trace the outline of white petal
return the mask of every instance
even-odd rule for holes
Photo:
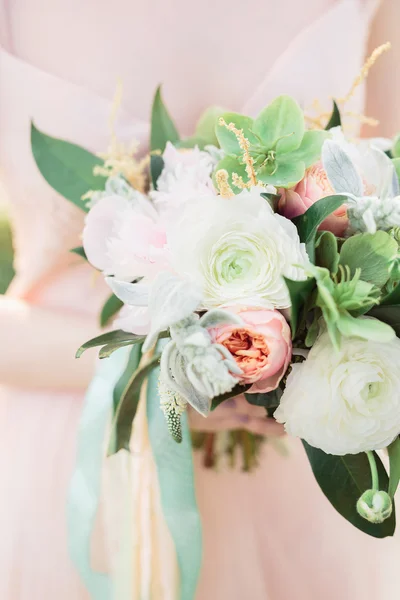
[[[363,196],[363,184],[361,178],[347,153],[342,149],[341,145],[331,140],[326,140],[323,145],[322,150],[322,158],[323,164],[330,182],[335,191],[339,193],[350,193],[356,196]]]
[[[149,285],[141,283],[130,283],[118,280],[112,277],[106,277],[105,280],[114,293],[120,300],[126,304],[139,307],[143,307],[148,306],[149,298]]]

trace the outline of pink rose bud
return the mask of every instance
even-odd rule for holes
[[[302,214],[314,203],[324,197],[331,195],[335,193],[330,184],[321,162],[318,162],[307,170],[304,177],[294,188],[282,191],[281,199],[279,200],[278,209],[281,214],[287,218],[292,219]],[[321,223],[319,229],[330,231],[339,237],[343,235],[348,226],[348,220],[345,206],[343,205],[336,210]]]
[[[229,311],[239,315],[244,322],[244,326],[232,325],[223,325],[209,330],[213,341],[226,347],[231,353],[243,373],[239,381],[244,384],[254,384],[247,392],[252,393],[266,392],[276,389],[287,369],[290,361],[292,348],[290,327],[281,313],[275,310],[256,308],[243,308],[235,306],[225,307]]]

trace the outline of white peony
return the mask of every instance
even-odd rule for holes
[[[311,445],[328,453],[337,455],[352,454],[387,447],[400,432],[400,340],[396,337],[388,343],[379,343],[353,337],[343,338],[340,351],[335,351],[326,330],[320,336],[310,351],[307,359],[302,364],[293,364],[279,408],[275,412],[276,421],[285,424],[286,431],[290,434],[302,438]]]
[[[266,189],[252,188],[233,197],[209,196],[198,196],[187,201],[178,218],[166,230],[172,266],[182,277],[188,277],[203,288],[204,307],[210,308],[227,304],[254,304],[271,308],[286,308],[290,306],[290,300],[283,276],[296,280],[305,279],[305,270],[301,267],[309,264],[304,244],[300,243],[295,225],[287,219],[274,213],[268,202],[259,195]]]
[[[178,149],[168,142],[163,155],[164,166],[157,183],[157,189],[149,194],[163,217],[167,219],[186,202],[189,197],[203,195],[216,194],[211,178],[211,174],[214,164],[213,158],[209,153],[202,151],[197,147],[193,149]]]

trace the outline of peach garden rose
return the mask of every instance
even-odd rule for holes
[[[290,327],[281,313],[275,310],[248,308],[236,306],[229,306],[227,310],[238,315],[243,321],[244,325],[223,325],[209,330],[213,341],[222,345],[228,349],[243,372],[240,381],[244,384],[253,384],[248,393],[266,392],[275,390],[287,369],[290,361],[292,348]]]
[[[278,206],[279,212],[287,218],[292,219],[302,214],[313,204],[322,198],[335,193],[328,179],[321,162],[318,162],[307,170],[305,176],[294,188],[287,190],[283,190]],[[340,207],[322,222],[320,229],[327,230],[338,236],[343,235],[348,226],[348,220],[345,205]]]

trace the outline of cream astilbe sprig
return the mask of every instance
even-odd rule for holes
[[[361,124],[365,124],[374,127],[379,125],[379,121],[372,117],[367,116],[361,113],[345,110],[345,106],[353,97],[357,89],[368,77],[370,70],[382,55],[391,49],[391,43],[387,42],[374,49],[370,56],[366,60],[360,71],[353,81],[349,91],[345,96],[335,99],[342,116],[357,119]],[[311,128],[323,129],[329,120],[331,113],[324,110],[321,105],[320,101],[317,99],[313,102],[311,110],[317,114],[314,116],[305,114],[305,118]]]
[[[110,137],[110,143],[106,151],[97,155],[104,160],[104,164],[96,166],[93,171],[94,175],[102,176],[107,178],[119,175],[122,175],[133,188],[142,193],[146,191],[147,183],[147,170],[151,157],[147,155],[140,159],[136,158],[139,148],[139,141],[133,140],[128,144],[118,141],[115,129],[115,124],[118,111],[121,105],[123,88],[121,81],[118,81],[117,87],[113,102],[109,121]],[[91,191],[85,197],[91,197]]]
[[[242,177],[235,173],[232,176],[234,184],[243,189],[258,185],[254,164],[254,160],[250,154],[250,142],[245,136],[243,130],[235,127],[234,123],[227,124],[223,117],[220,117],[218,121],[219,125],[225,127],[227,130],[232,132],[236,137],[239,145],[243,153],[243,161],[245,165],[247,175],[249,179],[249,182],[245,183]]]

